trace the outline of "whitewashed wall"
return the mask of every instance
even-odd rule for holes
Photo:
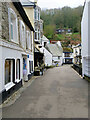
[[[81,30],[82,44],[82,56],[84,57],[88,56],[88,4],[86,4],[84,10],[81,24]]]
[[[4,55],[0,54],[0,58],[3,58],[1,59],[0,59],[0,63],[2,63],[2,66],[0,66],[0,70],[2,70],[0,73],[0,80],[1,82],[0,83],[2,83],[2,88],[0,92],[4,90],[5,88],[5,60],[8,59],[14,59],[15,60],[20,59],[20,80],[23,79],[23,56],[21,55],[26,54],[24,55],[29,55],[29,58],[27,58],[27,75],[30,74],[29,69],[29,61],[34,61],[33,58],[33,54],[28,53],[30,54],[22,52],[22,48],[21,50],[18,46],[17,48],[14,44],[14,47],[11,45],[7,43],[7,44],[6,43],[2,45],[6,45],[8,46],[9,47],[3,46],[2,49],[0,45],[0,53],[1,51],[2,50],[4,54],[2,54]],[[15,72],[15,81],[16,79],[16,70]],[[15,63],[15,71],[16,69],[16,61]],[[34,69],[34,64],[33,66],[33,71]]]
[[[59,64],[59,66],[61,66],[63,62],[63,57],[61,56],[59,60],[58,57],[53,56],[53,60],[54,62],[58,62]]]
[[[5,88],[5,60],[8,59],[16,59],[14,60],[19,59],[20,59],[21,63],[20,64],[20,76],[21,74],[20,78],[22,79],[23,74],[22,76],[23,71],[22,73],[23,68],[22,67],[23,65],[21,53],[20,51],[8,48],[4,47],[2,47],[2,50],[4,54],[2,56],[2,83],[3,81],[2,86],[3,86],[2,90],[6,89]],[[15,74],[16,74],[16,73],[15,72]],[[15,76],[16,78],[16,75]],[[16,79],[15,78],[15,80],[16,80]]]
[[[84,76],[85,75],[90,77],[90,0],[88,0],[85,5],[82,19],[81,26],[81,31],[82,45],[82,66],[83,78]]]
[[[43,47],[39,50],[43,53],[44,51],[44,58],[45,62],[44,60],[46,66],[52,66],[52,54],[44,47]]]
[[[90,60],[90,0],[89,0],[88,7],[88,54]]]

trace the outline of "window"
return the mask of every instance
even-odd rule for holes
[[[38,33],[38,40],[40,40],[40,33]]]
[[[32,73],[33,71],[33,60],[32,62]]]
[[[23,48],[26,49],[26,45],[25,32],[25,26],[23,22],[23,21],[20,20],[20,43]]]
[[[19,43],[18,38],[18,27],[17,16],[14,11],[10,8],[8,9],[9,21],[9,28],[10,40],[16,43]]]
[[[40,30],[38,28],[38,40],[40,40]]]
[[[38,20],[40,20],[40,13],[38,13]]]
[[[29,73],[31,73],[31,61],[29,61]]]
[[[60,60],[60,56],[58,56],[59,61]]]
[[[38,9],[38,20],[40,20],[40,9]]]
[[[34,18],[35,16],[35,20],[37,20],[37,9],[35,8],[34,16],[35,14]]]
[[[79,53],[81,56],[81,47]]]
[[[5,60],[5,85],[13,81],[13,60]]]
[[[44,48],[46,46],[47,42],[44,42]]]
[[[20,80],[20,61],[21,60],[17,59],[16,64],[16,79]]]
[[[35,32],[35,39],[37,39],[37,32]]]
[[[31,30],[31,50],[33,50],[33,32]]]
[[[65,57],[70,57],[70,53],[65,53]]]
[[[31,32],[27,31],[27,49],[31,49],[31,37],[30,39],[31,35],[30,37],[30,33]]]
[[[33,61],[29,61],[29,72],[32,73],[33,71]]]

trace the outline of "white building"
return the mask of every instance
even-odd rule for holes
[[[87,0],[84,7],[83,15],[81,25],[81,31],[82,45],[82,66],[83,78],[85,76],[90,77],[90,0]]]
[[[22,83],[24,83],[24,81],[28,81],[32,75],[34,71],[34,55],[33,40],[33,36],[32,34],[34,30],[23,8],[20,2],[10,2],[2,3],[1,1],[0,6],[2,9],[0,9],[1,14],[0,14],[2,17],[2,22],[0,21],[2,31],[0,33],[0,65],[1,63],[0,70],[1,70],[0,75],[0,83],[2,86],[0,90],[0,94],[2,94],[2,98],[3,100],[9,96],[12,91],[16,91],[14,90],[22,86]],[[3,11],[1,10],[3,9]]]
[[[41,46],[42,48],[41,42],[43,35],[43,20],[40,19],[40,14],[41,8],[38,6],[37,1],[38,0],[34,0],[34,2],[32,2],[28,0],[22,0],[22,4],[24,8],[25,12],[26,10],[27,16],[29,16],[30,21],[31,20],[35,31],[34,36],[34,62],[35,72],[34,73],[36,73],[38,71],[42,70],[43,72],[44,64],[43,55],[40,51]]]
[[[52,55],[52,64],[56,66],[56,65],[61,66],[63,62],[63,49],[60,43],[60,42],[55,43],[57,44],[48,44],[47,43],[46,48]]]
[[[52,66],[52,53],[51,53],[45,48],[48,43],[49,45],[49,40],[43,35],[41,44],[42,46],[43,47],[39,50],[43,53],[44,53],[44,60],[45,66]]]
[[[82,63],[81,51],[82,49],[81,44],[77,44],[79,45],[73,46],[73,62],[74,64],[78,64],[78,65]]]
[[[63,52],[63,64],[72,64],[73,62],[73,53],[71,52]]]

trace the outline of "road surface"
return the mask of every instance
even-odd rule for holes
[[[69,66],[71,65],[63,65],[65,66],[48,69],[44,74],[44,75],[34,80],[30,86],[23,92],[19,98],[14,104],[7,107],[3,108],[3,118],[87,118],[88,116],[88,82],[80,78],[80,76]]]

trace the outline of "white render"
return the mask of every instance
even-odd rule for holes
[[[43,54],[44,52],[44,60],[45,66],[52,66],[52,54],[44,47],[43,46],[40,50]]]
[[[63,53],[63,63],[65,63],[65,59],[72,59],[72,63],[73,61],[73,53],[69,53],[70,56],[69,57],[65,57],[65,53]]]
[[[63,59],[61,55],[59,60],[58,56],[53,56],[52,61],[53,59],[53,65],[55,66],[57,62],[59,67],[60,66],[63,64]],[[56,63],[55,64],[55,62],[56,62]]]
[[[48,51],[52,53],[52,65],[57,66],[55,65],[61,66],[63,63],[63,49],[60,42],[55,43],[57,44],[50,44],[50,43],[46,45],[46,47],[48,50]]]
[[[50,43],[48,39],[43,35],[42,40],[42,45],[43,47],[45,42],[46,44]]]
[[[77,45],[76,46],[73,46],[73,63],[76,64],[77,56],[81,55],[81,50],[82,50],[82,48],[80,44]],[[81,59],[81,63],[82,63],[82,59]],[[78,62],[79,62],[79,61]],[[79,63],[78,63],[79,64]]]
[[[85,74],[86,76],[90,77],[90,0],[87,1],[86,1],[83,14],[81,25],[81,31],[82,45],[82,73],[83,71],[82,75],[83,73],[83,78]]]
[[[2,88],[0,88],[0,92],[4,90],[5,89],[9,90],[8,89],[8,86],[10,88],[15,84],[12,82],[7,85],[5,85],[5,66],[4,68],[5,64],[5,60],[8,59],[14,59],[15,61],[15,69],[16,67],[16,60],[19,59],[20,59],[20,80],[17,80],[16,77],[16,70],[15,73],[15,82],[17,82],[17,83],[21,80],[23,80],[23,55],[27,55],[25,56],[29,55],[29,58],[27,58],[27,75],[32,73],[29,72],[29,63],[28,65],[29,61],[33,61],[33,56],[32,52],[31,54],[28,52],[23,52],[23,49],[19,48],[16,44],[16,47],[15,45],[13,46],[12,44],[4,42],[3,41],[1,45],[1,41],[0,43],[0,50],[1,48],[3,52],[2,53],[1,55],[0,53],[2,59],[0,59],[1,64],[2,62],[2,66],[0,66],[0,69],[2,67],[1,71],[2,70],[0,73],[2,74],[0,74],[1,78],[0,79],[2,82],[1,81],[2,85]],[[34,64],[33,66],[33,71],[34,69]],[[1,49],[0,51],[1,53]]]
[[[8,91],[10,89],[14,86],[18,84],[15,83],[18,83],[22,81],[23,81],[24,84],[24,80],[28,80],[28,75],[32,74],[34,71],[34,48],[33,43],[34,45],[33,39],[33,35],[32,37],[30,36],[31,37],[30,41],[32,45],[32,50],[29,46],[28,50],[26,47],[27,36],[26,35],[27,31],[31,32],[31,36],[32,35],[32,31],[28,28],[28,25],[27,27],[23,21],[23,25],[25,26],[25,31],[24,33],[25,37],[23,42],[23,38],[21,39],[20,40],[21,40],[19,43],[18,39],[19,40],[19,35],[20,37],[20,39],[22,34],[21,33],[22,31],[20,25],[21,25],[20,23],[21,19],[18,20],[19,27],[17,24],[16,26],[17,30],[20,26],[20,31],[18,31],[18,36],[16,37],[14,36],[13,38],[15,39],[13,41],[10,36],[11,36],[10,27],[11,22],[10,19],[10,10],[13,10],[11,9],[7,9],[9,10],[8,12],[9,24],[8,28],[9,26],[9,39],[8,41],[4,39],[0,38],[0,64],[1,64],[0,67],[0,85],[1,83],[0,88],[0,94],[4,91]],[[13,62],[11,64],[10,69],[11,67],[10,80],[8,83],[5,83],[5,61],[7,60],[12,61],[12,60],[16,61],[14,63],[16,64],[12,64]],[[20,60],[20,76],[19,80],[17,77],[16,79],[16,69],[17,71],[16,66],[17,66],[16,63],[17,60]],[[24,56],[26,59],[26,68],[27,70],[26,77],[27,78],[23,79],[23,60]],[[33,71],[30,72],[30,70],[29,61],[33,61]],[[14,81],[13,77],[13,74],[11,73],[14,73],[15,79]],[[15,72],[12,72],[13,71],[15,70]],[[15,32],[17,32],[16,30]],[[16,39],[14,38],[18,38]]]
[[[44,43],[48,44],[49,42],[49,41],[43,34],[42,41],[42,48],[40,50],[43,54],[44,52],[44,60],[45,66],[52,66],[52,54],[44,47]]]

